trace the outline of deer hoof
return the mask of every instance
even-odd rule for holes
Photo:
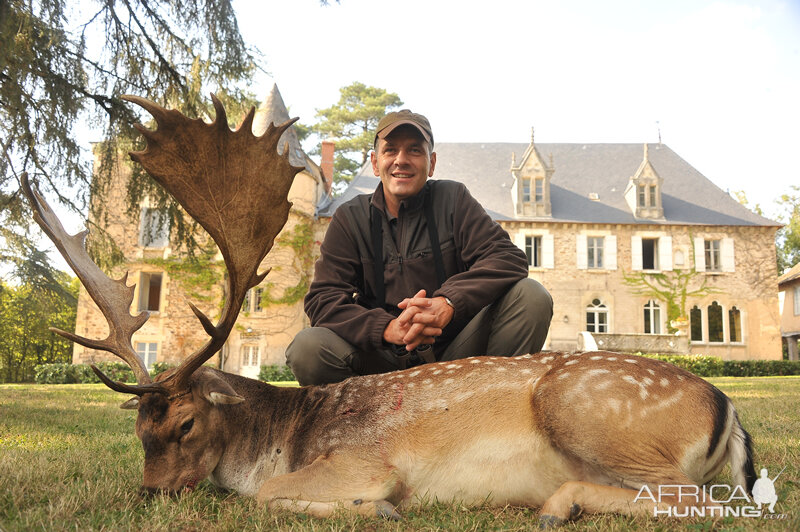
[[[400,514],[396,511],[394,506],[386,500],[379,500],[374,503],[377,516],[390,520],[397,521],[401,519]]]
[[[569,518],[570,520],[574,520],[578,518],[581,514],[582,512],[582,508],[579,504],[575,503],[573,503],[570,509],[570,513]]]
[[[552,515],[541,515],[538,521],[539,529],[544,530],[555,528],[562,525],[565,520],[556,516]]]

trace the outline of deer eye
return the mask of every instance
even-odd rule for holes
[[[184,422],[181,426],[181,436],[186,435],[191,429],[193,427],[194,421],[193,419],[189,419],[188,421]]]

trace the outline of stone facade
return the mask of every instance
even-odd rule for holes
[[[690,278],[686,284],[686,292],[696,291],[705,281],[707,290],[695,296],[689,295],[680,311],[686,317],[692,317],[692,308],[699,312],[701,322],[700,333],[691,342],[690,353],[720,356],[725,359],[774,359],[780,357],[780,333],[778,328],[777,287],[774,241],[775,227],[757,227],[651,226],[556,223],[552,222],[500,222],[514,240],[521,243],[523,235],[549,235],[553,242],[553,266],[530,267],[530,275],[547,287],[554,299],[554,316],[545,348],[557,350],[574,350],[579,332],[587,330],[587,314],[597,299],[607,315],[607,330],[602,332],[645,334],[645,307],[652,299],[659,310],[651,313],[658,322],[652,331],[668,332],[667,304],[662,295],[636,293],[635,287],[625,282],[625,276],[655,279],[661,275],[674,278],[676,272],[686,273]],[[691,272],[695,265],[694,241],[698,238],[718,239],[731,238],[735,244],[733,271]],[[633,270],[633,246],[643,238],[670,237],[660,242],[671,242],[671,249],[660,251],[673,257],[671,270]],[[603,236],[606,244],[605,255],[610,254],[609,242],[614,242],[615,261],[600,268],[579,267],[577,241],[587,235]],[[716,301],[725,317],[721,323],[722,342],[710,337],[716,323],[709,324],[709,307]],[[728,312],[735,308],[740,311],[740,335],[732,340]],[[674,290],[678,297],[682,290]],[[688,329],[680,333],[690,334]]]
[[[800,359],[798,342],[800,342],[800,262],[792,268],[778,279],[778,283],[781,321],[780,324],[781,334],[787,346],[788,356],[790,360],[796,360]]]

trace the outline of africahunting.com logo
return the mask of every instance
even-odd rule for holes
[[[655,491],[647,486],[642,486],[633,502],[653,502],[653,517],[741,517],[782,520],[788,518],[787,514],[774,512],[778,498],[775,488],[775,482],[785,469],[781,470],[775,477],[770,478],[767,469],[763,468],[753,487],[752,496],[748,495],[743,487],[718,484],[709,486],[681,485],[659,485]]]

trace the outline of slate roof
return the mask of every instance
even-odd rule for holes
[[[662,180],[662,199],[665,220],[644,220],[635,218],[624,198],[624,190],[643,161],[643,144],[597,144],[537,143],[536,148],[548,166],[551,159],[555,169],[551,181],[552,218],[542,219],[563,222],[636,224],[644,225],[687,224],[697,225],[780,226],[775,222],[753,213],[714,184],[664,144],[648,144],[648,158]],[[434,179],[448,179],[463,182],[494,219],[500,221],[529,220],[515,217],[511,194],[513,179],[510,171],[512,151],[519,162],[529,144],[515,143],[437,143],[437,161]],[[380,180],[372,175],[371,165],[367,163],[341,196],[319,214],[330,217],[339,205],[358,194],[372,193]],[[597,194],[598,200],[589,199],[590,192]]]
[[[793,281],[800,279],[800,263],[794,265],[791,269],[782,275],[778,279],[778,283],[779,289],[783,286],[787,285]]]

